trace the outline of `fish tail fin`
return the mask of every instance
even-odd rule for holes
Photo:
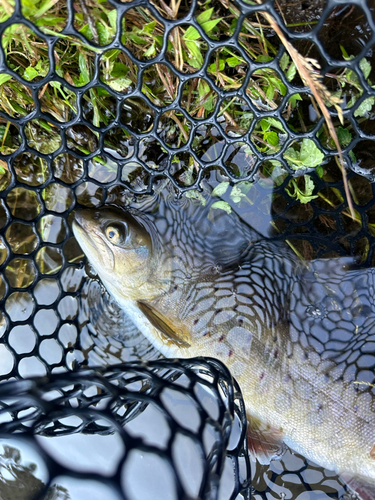
[[[375,500],[375,482],[369,482],[371,481],[361,477],[351,475],[348,473],[342,473],[341,477],[348,487],[350,491],[352,491],[359,500]]]

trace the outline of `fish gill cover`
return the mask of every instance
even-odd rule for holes
[[[212,213],[235,212],[263,236],[286,241],[296,255],[308,261],[321,257],[356,256],[362,266],[374,266],[374,175],[375,31],[373,7],[364,1],[341,1],[285,2],[220,1],[155,2],[2,0],[0,7],[0,201],[1,312],[0,375],[2,381],[38,377],[34,382],[14,381],[0,386],[2,433],[21,432],[25,439],[3,434],[1,460],[2,496],[16,499],[13,480],[27,487],[28,498],[70,498],[83,498],[81,487],[94,499],[95,489],[107,498],[138,498],[146,493],[136,485],[120,482],[128,462],[140,478],[159,466],[170,479],[171,497],[236,498],[238,493],[257,497],[335,497],[346,493],[338,477],[288,452],[281,462],[253,469],[253,491],[243,436],[245,418],[239,393],[227,371],[214,361],[135,363],[158,356],[101,290],[72,235],[71,214],[76,208],[99,206],[109,203],[128,204],[166,188],[203,206],[207,196],[216,197]],[[43,436],[80,435],[117,436],[111,470],[102,467],[106,460],[84,466],[82,455],[70,462],[43,444]],[[148,442],[141,419],[135,439],[124,423],[136,423],[149,408],[157,408],[165,420],[166,448],[160,452],[160,442]],[[178,397],[201,415],[210,414],[215,444],[209,447],[202,427],[189,429],[175,416]],[[204,480],[195,483],[183,476],[184,459],[173,454],[190,446],[190,461],[201,455]],[[374,385],[373,363],[363,368],[364,348],[359,346],[350,366],[369,390]],[[207,395],[193,392],[202,376],[213,407],[218,404],[219,412],[201,406]],[[172,381],[178,385],[169,403],[159,395]],[[100,441],[86,445],[89,451],[105,446]],[[130,362],[115,369],[112,365],[124,361]],[[184,373],[186,386],[177,384]],[[138,465],[142,453],[146,468]],[[230,427],[238,430],[230,440]]]

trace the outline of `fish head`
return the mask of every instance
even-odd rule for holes
[[[81,209],[76,211],[73,223],[73,232],[80,246],[107,289],[119,303],[129,300],[149,299],[152,294],[160,291],[159,277],[162,282],[164,275],[163,266],[160,260],[160,242],[158,232],[150,220],[137,211],[130,209],[126,210],[111,206],[95,209]]]

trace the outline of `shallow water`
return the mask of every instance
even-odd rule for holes
[[[298,340],[310,344],[320,352],[325,348],[340,354],[340,349],[347,347],[340,336],[347,330],[362,328],[368,322],[360,340],[375,332],[374,323],[366,318],[374,312],[372,297],[368,298],[368,290],[373,290],[374,279],[372,270],[356,269],[355,258],[341,256],[332,260],[320,259],[313,261],[311,270],[303,272],[303,291],[297,279],[291,306],[292,312],[292,334]],[[262,241],[269,238],[279,240],[271,212],[271,195],[265,195],[269,187],[262,185],[253,196],[258,201],[248,206],[238,206],[229,195],[221,197],[233,207],[230,216],[223,211],[200,207],[198,202],[186,199],[176,200],[167,190],[155,197],[144,197],[132,205],[148,213],[160,232],[167,236],[180,231],[179,237],[187,246],[191,244],[209,248],[221,269],[229,267],[247,252],[246,242]],[[93,277],[86,283],[81,299],[81,325],[86,322],[81,335],[90,340],[91,346],[85,349],[89,364],[105,364],[122,360],[153,358],[159,355],[134,327],[124,313],[116,307]],[[297,498],[301,500],[309,499],[340,498],[347,494],[344,484],[336,474],[324,469],[296,454],[289,449],[280,461],[273,461],[270,466],[263,466],[253,461],[253,485],[255,498]],[[369,375],[372,371],[372,360],[362,357],[361,363],[363,382],[370,384],[374,381],[364,374],[366,368]],[[224,500],[231,475],[228,469],[220,498]],[[192,220],[200,221],[200,230],[194,233]],[[336,330],[328,325],[328,320],[337,322]],[[354,344],[351,349],[361,348],[363,343]],[[232,225],[228,236],[228,223]],[[286,255],[291,251],[286,245]],[[145,426],[152,424],[145,419]],[[197,212],[203,213],[200,220]]]
[[[132,201],[132,205],[148,213],[162,234],[166,236],[177,235],[186,246],[209,249],[219,270],[224,270],[246,254],[250,242],[273,240],[282,246],[287,239],[291,246],[285,245],[285,252],[315,258],[313,271],[304,272],[304,293],[303,299],[296,280],[294,296],[299,306],[293,306],[292,325],[296,336],[322,350],[329,340],[328,349],[339,352],[344,346],[342,332],[354,320],[359,328],[374,305],[368,292],[372,284],[372,271],[353,270],[347,271],[341,266],[353,267],[353,259],[347,256],[358,251],[354,244],[346,244],[356,230],[371,242],[372,236],[353,224],[344,225],[348,217],[340,215],[343,222],[337,225],[333,237],[326,230],[330,223],[327,212],[312,203],[310,208],[300,205],[290,207],[283,196],[276,197],[273,191],[275,184],[271,179],[258,179],[240,203],[235,202],[231,187],[213,201],[208,193],[224,179],[218,171],[213,171],[204,182],[204,195],[209,202],[205,208],[195,199],[183,197],[178,201],[163,181],[159,185],[159,193],[155,196],[144,196]],[[39,281],[32,292],[15,292],[6,299],[5,311],[11,320],[31,323],[14,326],[8,337],[11,346],[21,359],[18,369],[20,376],[44,375],[52,364],[54,372],[77,366],[106,366],[125,361],[159,358],[160,355],[134,326],[124,312],[118,308],[100,284],[91,266],[66,268],[60,278],[45,278]],[[255,498],[298,498],[302,500],[341,497],[345,491],[342,483],[335,474],[304,460],[288,450],[281,461],[273,461],[269,467],[253,463],[253,485]],[[373,384],[372,360],[364,355],[355,357],[355,352],[365,344],[362,338],[352,345],[353,357],[352,366],[361,365],[360,383]],[[14,362],[13,354],[2,345],[0,370],[4,377],[11,372]],[[233,480],[232,465],[227,465],[219,499],[229,498]],[[154,417],[146,412],[135,421],[142,431],[152,428]],[[327,339],[327,322],[332,320],[340,322],[335,339]],[[232,213],[209,209],[215,200],[225,201],[231,207]],[[65,249],[71,263],[81,254],[72,244],[72,255]],[[69,485],[69,491],[76,489],[78,498],[83,484]],[[7,329],[6,320],[2,315],[0,335]],[[122,204],[125,200],[110,196],[109,202]],[[193,220],[200,220],[200,230],[194,233]],[[365,204],[369,202],[361,200],[367,192],[364,188],[358,199]],[[320,282],[313,281],[315,271],[321,278]],[[62,359],[61,346],[69,350]],[[370,322],[367,333],[371,334],[374,329]],[[333,294],[326,293],[328,281]],[[66,477],[57,483],[66,486]],[[323,256],[335,256],[330,260],[322,260]],[[85,453],[96,444],[88,444]],[[61,298],[60,287],[67,295]],[[355,289],[359,300],[356,304]]]

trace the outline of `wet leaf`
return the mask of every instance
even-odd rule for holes
[[[317,195],[312,195],[315,186],[313,181],[309,175],[304,175],[305,188],[303,192],[298,186],[296,179],[292,179],[286,189],[290,196],[297,199],[302,203],[305,204],[318,197]]]
[[[354,114],[355,117],[361,117],[365,116],[367,112],[371,111],[372,108],[375,103],[375,97],[369,97],[363,101],[355,111]]]
[[[295,94],[290,97],[288,102],[290,103],[293,109],[296,107],[297,103],[297,101],[302,101],[302,96],[301,98],[300,94]]]
[[[301,146],[299,151],[293,148],[288,148],[285,154],[285,158],[287,159],[289,165],[295,169],[303,168],[308,167],[315,167],[321,164],[324,158],[324,155],[320,149],[316,146],[315,142],[310,139],[303,138]]]
[[[341,146],[345,147],[349,145],[352,139],[352,136],[348,129],[346,129],[342,127],[338,127],[337,135]]]
[[[230,194],[230,197],[234,203],[239,203],[243,197],[246,199],[246,195],[250,189],[252,185],[250,182],[244,181],[239,183],[234,186],[233,187]]]
[[[264,139],[272,146],[277,146],[279,142],[279,138],[277,133],[273,131],[269,131],[271,132],[266,132],[264,135]]]
[[[285,133],[285,131],[281,122],[271,117],[267,117],[263,119],[262,118],[261,122],[265,121],[265,122],[269,123],[269,125]]]
[[[214,203],[213,203],[211,207],[213,209],[220,209],[226,211],[228,214],[231,213],[232,209],[230,205],[227,202],[223,201],[218,201]]]
[[[192,190],[185,192],[185,196],[188,198],[194,199],[198,201],[204,206],[205,206],[207,201],[206,200],[204,196],[197,190]]]
[[[290,61],[290,58],[287,52],[284,52],[281,58],[280,59],[279,63],[280,67],[283,71],[285,71]]]
[[[212,192],[212,196],[222,196],[226,192],[228,188],[230,183],[229,184],[228,180],[217,185]]]
[[[360,61],[359,65],[362,72],[365,78],[366,79],[367,79],[371,72],[372,67],[371,66],[370,62],[365,58],[364,58]]]
[[[292,62],[289,68],[286,73],[286,77],[288,81],[292,81],[296,74],[296,66],[294,62]]]

